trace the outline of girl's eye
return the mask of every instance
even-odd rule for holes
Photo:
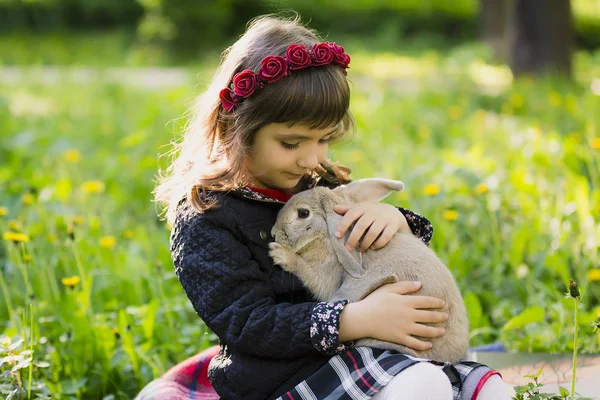
[[[294,144],[292,144],[281,141],[281,144],[284,148],[289,149],[294,149],[298,147],[299,145],[298,143]]]
[[[297,211],[298,213],[298,217],[302,219],[304,219],[308,217],[310,213],[308,209],[303,208],[299,208]]]

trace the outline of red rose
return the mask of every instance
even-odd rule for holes
[[[233,93],[231,89],[229,88],[225,88],[220,91],[220,92],[219,96],[222,102],[222,105],[225,110],[230,111],[233,109],[236,103],[235,99],[233,97]]]
[[[313,64],[312,65],[316,66],[325,65],[331,63],[334,59],[335,55],[333,51],[327,43],[318,43],[313,45],[312,52],[312,60]]]
[[[288,75],[288,66],[285,59],[280,56],[266,56],[262,61],[261,66],[257,74],[258,78],[267,82],[270,83],[274,82]]]
[[[306,47],[302,45],[293,44],[288,47],[286,52],[286,56],[290,70],[296,70],[308,67],[311,63],[311,59],[310,54]]]
[[[333,42],[328,42],[330,43],[327,43],[332,50],[334,54],[334,62],[338,65],[344,68],[348,68],[349,66],[350,60],[350,56],[345,53],[343,47],[338,45],[337,44]]]
[[[248,97],[253,94],[256,88],[256,80],[254,72],[251,70],[245,70],[236,74],[233,79],[234,91],[236,95],[244,98]]]

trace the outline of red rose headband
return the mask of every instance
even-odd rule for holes
[[[344,48],[332,42],[315,43],[310,51],[304,45],[293,44],[288,47],[285,57],[277,56],[268,56],[263,59],[258,72],[247,69],[236,74],[233,78],[232,84],[220,91],[220,98],[224,109],[231,112],[238,103],[249,97],[259,88],[263,88],[265,84],[274,82],[286,76],[290,75],[292,71],[304,69],[309,67],[326,65],[332,63],[340,66],[345,74],[350,62],[350,56],[344,53]]]

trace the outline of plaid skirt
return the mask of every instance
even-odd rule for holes
[[[361,347],[357,347],[332,357],[330,361],[290,391],[281,396],[276,400],[311,399],[347,399],[358,400],[369,399],[376,394],[396,375],[405,369],[419,362],[429,362],[439,366],[446,373],[453,387],[454,400],[460,400],[462,385],[468,375],[477,368],[489,368],[482,364],[466,361],[456,364],[441,363],[417,358],[391,351]],[[214,346],[176,365],[159,378],[149,383],[137,396],[136,400],[216,400],[220,398],[209,383],[207,375],[208,367],[211,360],[219,352],[219,346]]]

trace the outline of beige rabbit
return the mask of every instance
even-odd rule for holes
[[[369,250],[363,253],[348,250],[343,246],[351,230],[343,238],[335,238],[335,231],[342,217],[333,210],[335,205],[363,202],[378,202],[394,191],[401,191],[405,185],[399,181],[373,178],[359,180],[333,189],[318,187],[294,195],[280,211],[272,232],[275,242],[270,243],[270,254],[274,261],[285,270],[298,276],[309,290],[321,301],[347,299],[352,302],[361,300],[382,285],[399,281],[422,281],[422,288],[415,294],[437,297],[445,301],[446,306],[442,310],[449,313],[449,318],[445,325],[446,332],[442,337],[425,339],[433,342],[432,350],[417,351],[398,344],[367,338],[357,341],[356,345],[395,350],[418,357],[455,363],[466,358],[469,339],[467,313],[453,275],[429,247],[411,233],[397,233],[386,246],[377,250]]]

